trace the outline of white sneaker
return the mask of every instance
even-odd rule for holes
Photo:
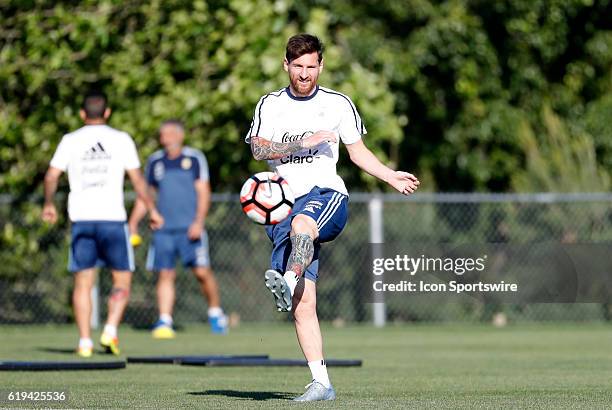
[[[295,401],[302,402],[319,401],[326,401],[335,400],[336,395],[332,385],[327,389],[324,385],[314,380],[306,386],[306,392],[302,395],[292,400]]]
[[[292,307],[292,296],[289,287],[284,278],[280,273],[271,269],[266,271],[264,275],[266,287],[270,290],[275,299],[276,304],[278,311],[287,312],[291,311]]]

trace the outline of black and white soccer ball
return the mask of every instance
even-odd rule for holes
[[[282,177],[272,172],[260,172],[250,177],[243,185],[240,194],[240,201],[243,211],[253,222],[264,225],[273,225],[280,222],[289,216],[295,201],[294,195],[287,181]]]

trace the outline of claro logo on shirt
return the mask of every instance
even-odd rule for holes
[[[309,149],[307,153],[301,154],[292,154],[286,157],[280,159],[281,164],[286,164],[290,163],[297,164],[309,163],[313,163],[314,159],[317,158],[318,149]],[[315,133],[311,131],[306,131],[300,134],[290,134],[289,132],[285,132],[282,136],[281,141],[282,143],[286,143],[298,141],[308,137]]]
[[[313,163],[314,159],[319,157],[317,156],[318,152],[318,149],[309,149],[307,153],[302,155],[296,155],[292,154],[286,157],[280,159],[281,164],[286,164],[291,163],[298,164],[309,163]]]

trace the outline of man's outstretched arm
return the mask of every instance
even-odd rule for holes
[[[334,133],[327,131],[319,131],[308,137],[300,140],[285,143],[272,141],[256,136],[251,136],[250,141],[251,150],[255,159],[258,160],[268,160],[279,159],[296,152],[316,146],[323,142],[336,142],[337,138]]]
[[[401,171],[395,171],[381,163],[378,159],[365,145],[361,139],[353,144],[346,145],[351,161],[369,174],[378,178],[386,182],[402,194],[407,195],[415,192],[421,182],[413,175],[409,173]]]

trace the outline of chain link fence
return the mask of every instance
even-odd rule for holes
[[[410,248],[410,244],[467,243],[500,243],[528,245],[538,243],[583,243],[612,244],[612,194],[418,194],[408,198],[397,195],[352,194],[349,206],[349,222],[339,238],[323,247],[318,292],[318,312],[322,320],[341,322],[365,322],[382,313],[388,321],[407,322],[430,321],[487,321],[500,312],[513,321],[536,320],[609,321],[610,313],[607,303],[521,303],[487,304],[474,298],[440,300],[406,296],[388,300],[382,311],[370,303],[371,273],[363,270],[369,256],[370,241]],[[64,218],[54,227],[40,223],[40,204],[35,201],[4,197],[0,201],[0,323],[59,323],[72,321],[71,299],[72,277],[67,271],[69,225]],[[242,214],[236,195],[216,194],[206,225],[209,235],[212,266],[219,282],[223,309],[244,321],[264,321],[287,320],[287,315],[278,315],[263,282],[263,273],[267,267],[271,246],[263,228],[252,223]],[[124,321],[136,327],[148,327],[157,317],[155,290],[156,274],[145,271],[144,264],[150,235],[143,226],[144,245],[136,249],[136,269],[130,301]],[[206,321],[208,307],[190,270],[179,269],[177,277],[177,298],[174,317],[179,324]],[[103,269],[99,275],[99,315],[103,318],[106,312],[105,298],[111,287],[110,273]]]

